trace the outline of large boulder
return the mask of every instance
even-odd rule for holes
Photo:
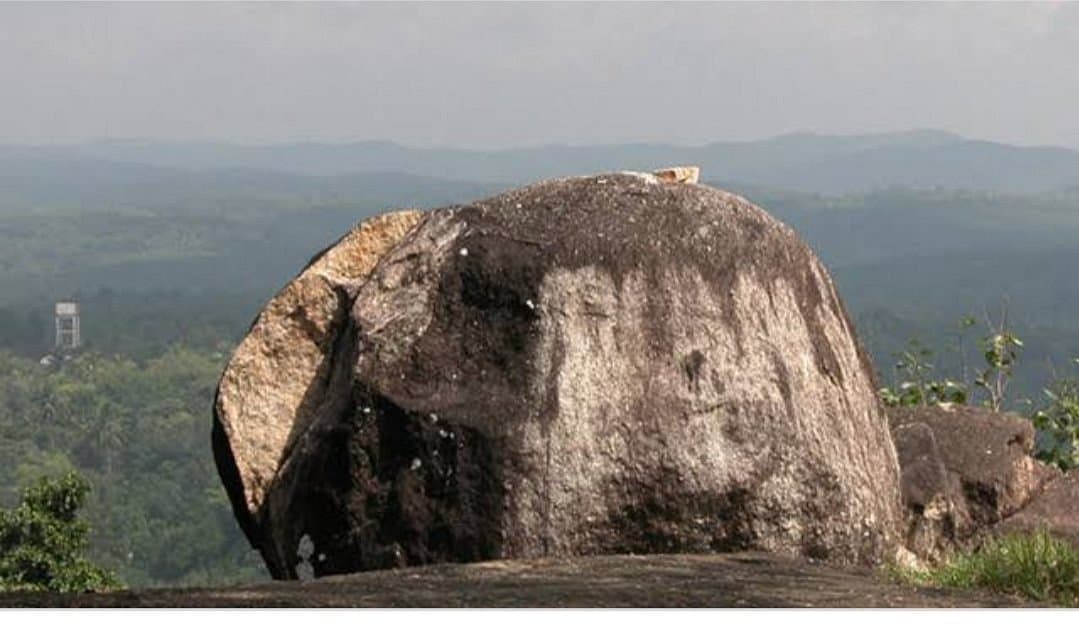
[[[994,412],[978,406],[937,405],[889,409],[889,415],[901,469],[901,489],[906,510],[906,546],[919,558],[936,561],[957,550],[965,549],[978,533],[1014,514],[1022,508],[1060,473],[1033,458],[1035,431],[1030,421],[1015,414]]]
[[[271,301],[227,368],[215,404],[215,453],[237,515],[275,577],[287,578],[436,562],[620,552],[640,553],[758,549],[852,563],[876,563],[896,551],[900,504],[897,460],[870,366],[826,270],[794,232],[740,197],[680,178],[626,173],[544,182],[478,202],[431,211],[414,226],[415,215],[366,222]],[[340,282],[315,269],[328,256],[340,261]],[[361,256],[337,249],[362,245]]]

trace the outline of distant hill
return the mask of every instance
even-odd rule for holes
[[[556,145],[504,150],[474,150],[443,148],[411,148],[388,142],[362,142],[339,144],[310,143],[251,146],[206,142],[105,141],[60,148],[26,147],[0,147],[0,164],[13,157],[64,157],[200,170],[221,169],[254,169],[312,175],[337,175],[366,172],[391,172],[453,180],[519,184],[550,177],[688,163],[701,165],[705,178],[730,184],[761,185],[828,194],[865,191],[890,186],[922,188],[974,189],[1016,193],[1045,193],[1079,187],[1079,151],[1053,147],[1023,147],[970,139],[940,131],[925,130],[896,133],[842,136],[795,133],[755,142],[723,142],[691,147],[660,144],[626,144],[599,146],[572,146]]]
[[[375,170],[318,176],[294,172],[265,170],[239,165],[210,168],[192,168],[86,155],[76,148],[69,150],[0,147],[0,214],[52,209],[94,211],[134,208],[158,210],[172,208],[200,214],[233,208],[253,209],[261,213],[278,209],[312,208],[341,202],[369,204],[376,207],[435,206],[478,197],[494,190],[491,186],[407,173]]]

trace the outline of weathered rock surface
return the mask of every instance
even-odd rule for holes
[[[609,553],[703,552],[755,549],[854,563],[889,558],[896,548],[900,505],[897,461],[868,361],[823,265],[793,232],[742,198],[701,185],[661,182],[652,176],[625,173],[545,182],[475,203],[428,212],[416,226],[404,225],[364,256],[325,254],[343,262],[345,281],[308,292],[294,281],[264,312],[223,376],[215,409],[218,464],[245,530],[278,579],[450,561]]]
[[[242,528],[251,536],[251,514],[259,509],[281,461],[285,459],[314,417],[326,411],[326,404],[342,403],[348,399],[348,391],[336,391],[330,381],[332,352],[345,328],[353,296],[381,256],[421,220],[421,211],[404,211],[378,216],[360,224],[317,257],[264,308],[230,360],[217,389],[213,441],[215,457]],[[345,400],[334,400],[335,393],[344,394]]]
[[[216,589],[151,589],[98,594],[0,593],[0,607],[293,607],[432,608],[643,607],[764,608],[853,607],[867,608],[980,607],[1025,606],[1031,603],[1016,598],[969,591],[919,588],[892,583],[871,570],[830,566],[771,554],[739,553],[714,555],[667,555],[552,558],[459,565],[448,564],[329,577],[312,582],[277,582]]]
[[[998,413],[972,406],[930,406],[890,409],[889,414],[901,469],[901,490],[907,510],[906,546],[920,558],[937,560],[954,550],[961,549],[979,532],[1018,512],[1060,473],[1033,458],[1034,429],[1030,421],[1014,414]]]
[[[1079,471],[1074,470],[1050,483],[1019,512],[999,524],[991,530],[994,535],[1013,533],[1034,533],[1043,529],[1058,537],[1069,541],[1079,548]]]

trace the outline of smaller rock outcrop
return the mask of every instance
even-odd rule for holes
[[[889,416],[901,469],[901,490],[907,512],[906,545],[919,558],[935,561],[952,551],[964,548],[981,531],[997,524],[1022,509],[1049,482],[1059,476],[1059,472],[1033,458],[1034,429],[1030,421],[1014,414],[993,412],[978,406],[941,406],[891,408]]]
[[[1049,484],[1018,513],[997,525],[990,531],[995,535],[1014,533],[1033,533],[1043,529],[1058,537],[1069,541],[1079,548],[1079,470],[1073,470]]]

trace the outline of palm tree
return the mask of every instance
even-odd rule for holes
[[[99,400],[95,405],[92,418],[93,443],[105,462],[106,477],[112,479],[114,457],[123,447],[127,439],[127,435],[117,407],[109,400]]]

